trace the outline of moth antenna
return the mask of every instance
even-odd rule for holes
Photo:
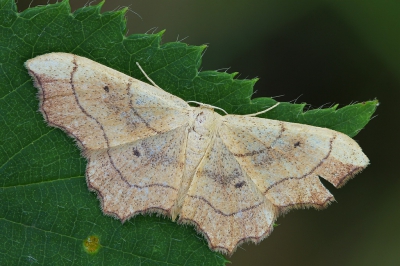
[[[187,103],[195,103],[202,106],[208,107],[213,109],[217,109],[222,111],[227,115],[229,114],[223,109],[216,106],[211,105],[202,103],[201,102],[193,101],[187,101]]]
[[[162,89],[147,75],[138,62],[136,62],[137,65],[141,71],[148,80],[149,81],[156,87],[160,89]]]
[[[271,107],[270,107],[267,109],[256,113],[244,115],[242,116],[249,116],[247,117],[257,116],[257,115],[265,113],[271,110],[280,104],[279,102],[277,103]]]

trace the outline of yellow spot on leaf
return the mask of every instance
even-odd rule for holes
[[[84,249],[87,253],[92,254],[93,254],[97,253],[100,248],[101,247],[99,238],[96,236],[88,236],[83,242]]]

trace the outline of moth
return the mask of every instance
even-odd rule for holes
[[[329,129],[255,117],[259,113],[251,115],[221,115],[214,111],[214,107],[206,104],[193,107],[183,100],[157,87],[150,85],[86,58],[66,53],[49,53],[30,59],[25,64],[39,92],[40,110],[49,125],[61,129],[74,138],[87,161],[86,178],[88,188],[97,193],[104,214],[116,217],[123,222],[137,214],[156,213],[168,216],[180,223],[192,224],[206,238],[211,249],[230,254],[243,242],[250,241],[257,243],[269,235],[278,216],[293,208],[312,207],[319,209],[325,207],[334,200],[333,195],[320,183],[319,176],[339,187],[366,167],[369,161],[357,143],[346,135]]]

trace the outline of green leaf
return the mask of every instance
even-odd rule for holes
[[[99,13],[103,3],[79,9],[71,15],[68,1],[46,6],[31,8],[18,14],[14,0],[0,0],[0,201],[0,265],[35,264],[68,264],[89,265],[94,264],[117,265],[224,265],[227,261],[223,256],[208,249],[206,241],[191,227],[177,225],[169,219],[153,216],[137,216],[124,224],[102,214],[96,195],[88,191],[84,178],[86,163],[72,139],[60,130],[47,126],[38,110],[37,90],[23,65],[25,61],[38,55],[50,52],[67,52],[84,56],[141,80],[146,81],[134,62],[139,62],[151,78],[162,88],[186,100],[192,100],[219,106],[228,112],[237,114],[254,113],[273,105],[275,101],[269,98],[259,98],[251,100],[255,80],[234,80],[235,74],[220,73],[213,71],[199,72],[201,56],[205,46],[189,46],[183,43],[170,43],[159,45],[163,32],[155,34],[140,34],[125,36],[125,9],[113,12]],[[304,104],[282,103],[263,117],[326,127],[354,136],[366,125],[377,106],[376,100],[339,108],[334,107],[303,112]]]

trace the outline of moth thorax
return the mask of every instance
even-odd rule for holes
[[[202,107],[198,108],[197,107],[193,114],[194,116],[193,130],[199,134],[202,135],[211,135],[213,131],[214,131],[216,127],[216,123],[220,115],[216,113],[212,109],[205,107]]]

